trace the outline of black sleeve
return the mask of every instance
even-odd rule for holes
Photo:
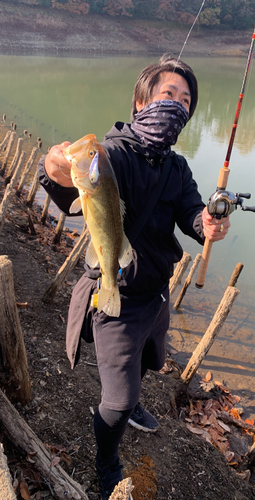
[[[176,219],[177,224],[183,233],[188,235],[194,239],[199,243],[203,245],[205,239],[203,231],[202,220],[202,212],[205,206],[203,202],[196,183],[192,176],[192,173],[185,159],[183,167],[183,175],[182,196],[181,201]]]
[[[49,178],[46,172],[44,162],[45,164],[45,157],[42,157],[39,162],[38,167],[38,177],[40,183],[60,210],[68,216],[73,216],[82,215],[82,212],[70,214],[69,209],[72,203],[79,195],[77,188],[73,187],[64,187],[58,184]]]

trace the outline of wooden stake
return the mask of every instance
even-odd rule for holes
[[[33,182],[27,197],[26,204],[29,208],[31,208],[33,204],[35,198],[39,185],[39,180],[37,172],[37,170],[34,175]]]
[[[28,174],[32,168],[33,166],[34,161],[39,150],[37,147],[34,147],[32,151],[25,167],[22,175],[20,181],[19,185],[16,191],[16,195],[19,197],[21,193],[22,189],[24,185]]]
[[[26,456],[33,452],[33,460],[37,468],[53,493],[54,498],[58,500],[89,500],[81,485],[74,481],[58,464],[50,468],[52,457],[44,445],[20,415],[0,389],[0,416],[1,428],[4,428],[8,436],[17,447],[21,448]]]
[[[236,283],[241,272],[243,268],[244,267],[242,263],[239,263],[237,264],[236,265],[229,282],[228,285],[229,286],[235,286]]]
[[[127,477],[121,481],[115,486],[114,490],[109,498],[109,500],[128,500],[131,498],[130,494],[133,490],[134,488],[131,477]]]
[[[66,216],[63,212],[60,212],[58,223],[56,227],[54,239],[53,237],[53,244],[59,244],[60,242],[61,237],[63,230],[65,222]]]
[[[35,230],[34,224],[32,218],[30,209],[28,207],[27,212],[28,218],[28,222],[31,234],[31,235],[35,235],[37,234]]]
[[[190,261],[192,260],[191,255],[185,252],[184,252],[181,260],[177,265],[174,272],[173,276],[170,280],[169,286],[170,294],[173,294],[176,288],[181,282],[182,277],[184,274],[188,266]]]
[[[10,167],[7,174],[5,181],[5,185],[7,185],[10,181],[13,174],[17,166],[21,153],[24,140],[23,138],[19,138],[17,144],[16,151]]]
[[[2,499],[7,500],[16,500],[17,498],[12,486],[12,479],[7,463],[7,459],[4,453],[4,451],[2,443],[0,443],[0,494]]]
[[[51,201],[51,198],[49,194],[47,193],[45,200],[44,206],[41,219],[41,224],[44,225],[46,221],[48,213],[48,209]]]
[[[29,377],[26,353],[16,302],[14,289],[12,269],[12,264],[6,255],[0,257],[0,347],[2,366],[2,370],[4,374],[4,379],[2,382],[6,387],[6,391],[12,399],[18,400],[22,404],[28,403],[32,398],[30,377]]]
[[[12,189],[21,172],[26,155],[26,152],[23,151],[20,157],[18,165],[12,177],[11,181],[7,186],[5,190],[4,196],[1,203],[0,208],[0,234],[2,229],[4,222],[9,202],[10,202],[11,198]]]
[[[48,302],[52,301],[56,294],[59,289],[68,275],[77,263],[80,256],[84,250],[87,246],[89,241],[89,231],[85,225],[78,241],[64,263],[59,270],[56,275],[52,282],[44,294],[42,298],[43,302]]]
[[[14,142],[17,135],[18,134],[14,131],[10,133],[9,141],[7,147],[6,152],[2,166],[0,172],[0,174],[3,178],[7,164],[12,147]]]
[[[173,307],[174,309],[178,309],[186,292],[188,287],[190,286],[192,278],[194,274],[201,259],[201,254],[197,254],[197,255],[190,270],[189,274],[184,283],[184,285]]]
[[[213,318],[207,330],[194,352],[186,367],[181,376],[183,381],[188,384],[191,380],[211,347],[214,341],[222,327],[232,307],[235,300],[241,291],[233,287],[228,286],[221,301]]]
[[[5,147],[8,143],[11,133],[11,132],[9,129],[7,133],[6,134],[6,135],[3,140],[0,144],[0,153],[3,149],[4,150]]]

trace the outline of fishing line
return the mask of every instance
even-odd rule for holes
[[[178,65],[182,54],[185,47],[187,43],[191,33],[197,21],[202,10],[206,0],[203,0],[200,7],[198,12],[188,33],[185,39],[182,47],[175,64],[174,69],[172,72],[172,76],[174,74],[176,69]]]
[[[61,170],[62,175],[70,179],[71,179],[71,175],[70,174],[68,175],[64,173],[60,164],[58,165],[60,172]]]
[[[186,45],[190,35],[198,19],[204,5],[206,0],[203,0],[199,10],[195,19],[187,35],[181,50],[179,55],[177,59],[176,65],[178,64],[183,51]]]

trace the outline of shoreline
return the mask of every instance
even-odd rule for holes
[[[25,4],[21,6],[9,4],[0,1],[0,54],[13,55],[24,55],[28,52],[35,55],[60,56],[64,57],[74,55],[79,57],[94,56],[131,56],[157,56],[167,52],[176,58],[180,54],[190,26],[176,25],[168,21],[136,19],[127,17],[118,18],[90,14],[82,16],[71,14],[66,11],[39,7],[31,7]],[[218,29],[211,30],[195,25],[184,48],[183,57],[246,57],[249,51],[251,36],[250,31],[226,31]]]

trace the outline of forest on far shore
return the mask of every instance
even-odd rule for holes
[[[25,4],[34,7],[39,6],[48,9],[62,9],[74,14],[84,15],[91,14],[98,14],[107,16],[118,17],[125,16],[140,19],[157,19],[170,21],[182,25],[192,25],[199,10],[202,4],[202,0],[98,0],[2,0],[3,2],[16,5]],[[205,0],[202,10],[199,17],[199,24],[204,27],[230,30],[244,30],[252,28],[255,22],[255,0]]]

